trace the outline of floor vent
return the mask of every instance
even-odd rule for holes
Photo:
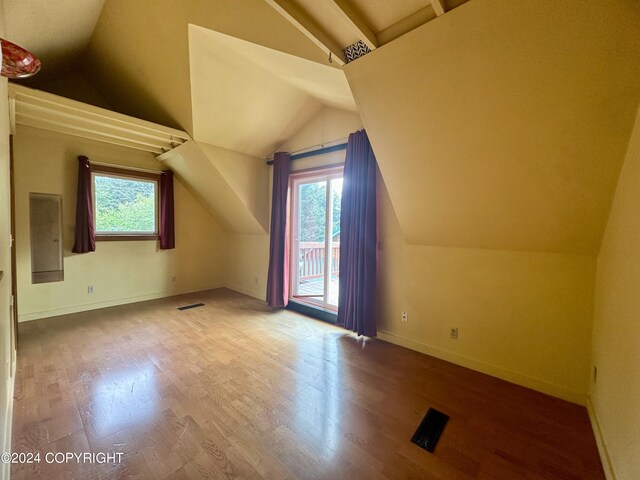
[[[430,408],[421,423],[411,440],[415,444],[428,451],[433,452],[449,418],[449,416],[437,410]]]
[[[197,304],[193,304],[179,307],[176,309],[183,311],[181,310],[185,310],[199,307],[204,306],[204,303],[195,303]]]

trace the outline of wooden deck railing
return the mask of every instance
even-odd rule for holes
[[[325,246],[323,242],[300,242],[299,247],[300,256],[299,267],[299,280],[308,280],[324,276],[325,260]],[[339,263],[340,259],[339,254],[339,243],[333,243],[331,250],[331,275],[338,275],[339,271]]]

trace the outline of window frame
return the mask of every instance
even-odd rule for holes
[[[157,240],[161,237],[159,232],[160,224],[160,182],[161,172],[156,173],[144,171],[100,165],[91,164],[91,186],[93,203],[94,225],[96,220],[97,206],[95,191],[95,175],[134,180],[153,181],[155,184],[155,212],[154,210],[156,231],[154,233],[144,232],[139,233],[131,232],[117,232],[111,233],[95,231],[95,241],[126,241]]]
[[[290,202],[288,224],[289,260],[289,284],[287,288],[289,302],[300,304],[334,314],[338,312],[338,306],[328,303],[328,293],[331,282],[325,273],[322,300],[302,295],[294,295],[298,277],[297,256],[299,240],[296,236],[299,230],[299,201],[295,201],[297,197],[296,188],[300,185],[318,179],[327,183],[325,228],[325,248],[332,243],[331,236],[326,234],[329,229],[331,205],[330,189],[331,181],[338,178],[344,178],[344,164],[322,166],[291,172],[289,176],[289,198]],[[324,270],[326,274],[331,257],[325,254],[325,261]]]

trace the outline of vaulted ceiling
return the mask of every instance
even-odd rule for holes
[[[99,102],[100,97],[92,92],[82,92],[84,81],[69,77],[69,73],[81,74],[113,110],[194,133],[192,90],[194,69],[208,69],[219,79],[231,71],[220,72],[222,57],[229,66],[230,57],[245,51],[244,58],[255,67],[292,78],[286,71],[297,60],[298,70],[312,76],[330,77],[329,69],[340,70],[342,49],[362,37],[363,28],[379,45],[437,16],[432,5],[441,5],[446,9],[451,9],[468,0],[323,0],[114,0],[59,1],[37,0],[4,0],[8,27],[8,37],[39,55],[43,62],[43,69],[39,75],[26,82],[30,86],[56,92],[61,90],[55,79],[76,83],[79,88],[69,89],[63,93],[83,97],[78,100]],[[311,89],[319,93],[309,95],[323,105],[340,106],[350,101],[343,98],[337,102],[328,97],[345,94],[328,92],[336,82],[335,76],[324,85],[318,77],[314,84],[299,77],[297,87],[308,95]],[[325,40],[335,46],[334,58],[330,63],[327,51],[317,39]],[[328,68],[305,67],[302,59]],[[309,118],[303,115],[296,124],[299,128]],[[224,107],[216,108],[218,117],[228,112]],[[246,92],[240,89],[233,95],[241,99]],[[203,58],[194,59],[190,55],[199,53]],[[345,83],[342,77],[339,89],[343,91]]]
[[[189,54],[191,62],[191,96],[194,139],[240,152],[262,157],[269,155],[325,106],[356,111],[355,103],[344,74],[341,70],[194,25],[189,25]]]
[[[58,0],[54,1],[38,0],[29,1],[21,0],[4,0],[4,8],[7,38],[37,54],[42,63],[42,69],[38,76],[23,83],[40,86],[50,83],[74,70],[78,69],[84,60],[84,54],[98,21],[105,0]]]
[[[577,10],[572,2],[550,2],[543,10],[537,0],[474,0],[352,63],[345,70],[406,240],[410,243],[510,250],[597,254],[640,98],[640,2],[585,0]]]
[[[535,0],[128,0],[46,1],[4,0],[8,36],[43,57],[43,73],[32,81],[37,88],[54,89],[54,78],[62,78],[71,95],[84,93],[82,100],[103,98],[114,110],[187,131],[200,144],[199,162],[209,174],[184,173],[206,189],[207,179],[233,189],[232,152],[239,152],[243,168],[276,149],[326,107],[358,111],[369,134],[404,237],[409,243],[586,254],[597,253],[633,120],[640,98],[640,3],[625,0],[572,2],[560,1],[543,6]],[[250,174],[235,193],[237,208],[248,208],[253,218],[246,217],[240,230],[259,231],[265,227],[264,211],[254,208],[258,203],[245,191],[259,175]],[[359,39],[373,51],[345,66],[342,49]],[[179,158],[174,161],[182,169],[187,163]]]

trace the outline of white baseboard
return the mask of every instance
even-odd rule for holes
[[[462,366],[505,380],[509,382],[535,390],[579,405],[586,406],[587,396],[586,394],[569,389],[565,387],[540,380],[517,372],[511,371],[495,365],[490,364],[454,353],[443,350],[383,331],[378,331],[378,338],[388,342],[402,346]]]
[[[24,322],[63,315],[104,308],[114,306],[156,299],[209,290],[223,288],[221,284],[213,286],[204,286],[184,288],[171,291],[121,298],[98,302],[71,306],[62,308],[27,313],[18,315],[18,322]]]
[[[11,452],[11,448],[13,407],[14,389],[15,375],[11,375],[7,380],[7,407],[5,412],[3,412],[4,427],[0,435],[2,435],[2,445],[0,448],[0,453],[7,452]],[[0,462],[0,480],[9,480],[10,476],[10,470],[11,464],[9,463]]]
[[[599,453],[605,474],[606,480],[616,480],[615,472],[611,461],[603,434],[595,411],[590,397],[588,397],[586,405],[589,417],[595,437]]]
[[[250,296],[259,300],[266,301],[266,292],[260,290],[260,292],[229,284],[225,284],[225,288]]]

